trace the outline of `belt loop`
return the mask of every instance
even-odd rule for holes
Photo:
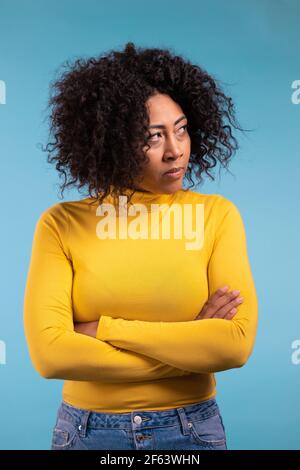
[[[179,418],[181,422],[183,433],[185,435],[190,434],[189,424],[188,421],[184,408],[179,407],[181,408],[176,408],[178,412],[179,416]]]
[[[91,411],[89,410],[85,410],[87,411],[84,411],[81,417],[81,419],[80,424],[78,428],[79,432],[79,434],[81,437],[85,437],[86,435],[87,426],[89,417],[91,413]]]

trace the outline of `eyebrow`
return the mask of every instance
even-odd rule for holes
[[[165,128],[166,126],[162,124],[157,124],[159,125],[151,125],[148,127],[149,129],[152,128]],[[186,119],[188,118],[184,115],[180,116],[174,123],[174,126],[179,122],[184,119]]]

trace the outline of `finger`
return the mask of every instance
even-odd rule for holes
[[[229,287],[227,286],[223,286],[215,291],[215,293],[209,297],[210,298],[206,301],[201,310],[201,318],[205,318],[209,316],[217,309],[213,307],[215,304],[216,308],[218,306],[217,302],[227,291]]]
[[[227,292],[220,297],[215,300],[214,303],[210,303],[211,307],[211,311],[208,313],[215,315],[222,307],[226,307],[228,305],[239,295],[240,291],[238,290],[233,290],[235,291]],[[225,311],[227,312],[229,310],[228,309]]]
[[[235,316],[237,312],[237,308],[235,307],[231,309],[223,318],[224,319],[230,320]]]
[[[207,301],[207,305],[204,314],[205,314],[205,318],[210,317],[215,317],[215,314],[224,306],[229,305],[229,303],[239,295],[240,291],[238,290],[233,290],[235,291],[227,292],[223,293],[221,296],[213,298],[213,296]],[[230,310],[228,309],[227,308],[226,313]],[[224,311],[220,312],[223,313]]]
[[[233,308],[237,308],[243,301],[243,297],[239,297],[234,299],[233,300],[224,306],[219,310],[218,310],[214,316],[214,318],[224,318],[226,314],[228,314]]]

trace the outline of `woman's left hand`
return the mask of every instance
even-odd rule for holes
[[[87,322],[74,322],[74,331],[76,331],[78,333],[87,335],[92,337],[96,337],[96,334],[98,326],[99,320],[95,321]]]

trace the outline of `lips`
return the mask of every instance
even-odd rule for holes
[[[171,169],[164,173],[165,174],[169,174],[178,172],[178,171],[183,169],[183,167],[175,167]]]

